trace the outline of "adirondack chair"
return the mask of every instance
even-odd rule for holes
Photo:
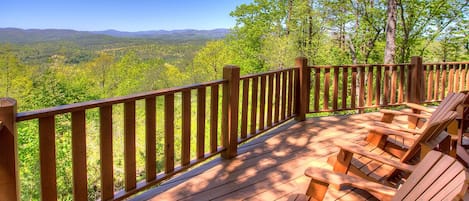
[[[384,127],[392,129],[397,130],[414,133],[419,135],[428,124],[429,119],[434,115],[447,112],[456,110],[457,106],[465,100],[469,98],[469,96],[464,93],[449,93],[445,98],[439,105],[436,109],[431,109],[417,104],[411,103],[406,103],[406,106],[413,110],[412,112],[398,111],[383,109],[379,110],[383,115],[380,121],[374,123],[375,126]],[[394,118],[399,115],[403,115],[408,116],[408,123],[407,127],[397,125],[392,123]],[[422,120],[428,120],[423,122]]]
[[[386,180],[391,185],[396,185],[394,182],[397,176],[406,177],[407,174],[397,174],[402,173],[391,167],[382,164],[389,161],[410,164],[415,164],[430,151],[437,147],[443,152],[448,153],[450,149],[450,143],[451,137],[444,130],[457,116],[457,112],[451,111],[452,112],[442,113],[434,116],[429,124],[424,130],[421,135],[414,135],[407,133],[383,128],[379,130],[370,130],[367,140],[360,144],[343,141],[336,141],[334,142],[340,149],[339,153],[335,156],[330,157],[328,161],[333,167],[334,171],[342,173],[349,173],[374,181]],[[396,135],[415,141],[410,147],[402,147],[387,140],[389,135]],[[355,153],[359,157],[354,157]]]
[[[438,151],[430,151],[427,155],[417,166],[411,166],[404,164],[393,164],[396,168],[412,172],[406,181],[397,189],[378,183],[369,181],[361,178],[340,173],[336,173],[326,169],[316,168],[309,168],[305,171],[305,175],[311,178],[306,194],[295,194],[290,196],[288,200],[292,201],[323,200],[330,186],[341,186],[345,185],[364,190],[380,200],[463,200],[469,185],[469,176],[464,166],[455,159]]]

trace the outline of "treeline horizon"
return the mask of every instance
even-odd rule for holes
[[[86,101],[126,95],[141,92],[221,79],[223,66],[230,64],[239,66],[243,75],[294,66],[294,59],[299,56],[307,57],[310,65],[379,64],[384,63],[387,54],[394,63],[408,63],[411,56],[422,56],[425,62],[450,61],[469,61],[469,35],[468,2],[463,0],[440,0],[412,1],[390,0],[385,1],[371,0],[255,0],[250,4],[239,5],[231,14],[237,23],[224,38],[173,38],[169,40],[141,38],[119,38],[108,36],[80,36],[73,38],[24,43],[0,42],[0,96],[17,99],[19,112]],[[39,167],[37,121],[18,124],[18,135],[22,200],[39,200]],[[56,118],[57,130],[58,191],[63,201],[71,199],[70,117],[65,115]],[[87,116],[87,142],[93,142],[87,145],[89,190],[89,199],[99,199],[99,155],[93,151],[98,149],[98,114],[91,111]],[[116,190],[124,185],[121,173],[122,161],[122,132],[115,132]],[[144,175],[142,153],[139,149],[137,160],[139,174]],[[143,140],[144,129],[137,129],[137,139]],[[389,25],[394,28],[394,36],[388,35]],[[116,122],[115,129],[122,130],[122,122]],[[122,110],[116,110],[116,117],[122,117]],[[137,125],[145,120],[139,119]]]

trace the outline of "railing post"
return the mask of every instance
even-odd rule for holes
[[[239,94],[240,72],[240,68],[236,66],[225,66],[223,69],[223,78],[229,81],[223,84],[222,114],[222,144],[226,149],[226,151],[222,152],[222,157],[226,159],[230,159],[236,157],[237,153],[238,137],[237,139],[238,129],[238,116]]]
[[[17,140],[16,121],[16,117],[17,109],[16,100],[9,98],[0,98],[0,120],[2,125],[0,127],[0,200],[20,200],[19,192],[18,161]]]
[[[408,75],[407,96],[407,102],[420,104],[424,99],[424,89],[425,91],[424,82],[424,74],[422,62],[422,57],[417,56],[413,56],[411,59],[411,65],[409,70],[408,71]]]
[[[310,71],[308,67],[308,62],[306,58],[304,57],[298,57],[295,61],[295,66],[299,68],[298,73],[299,71],[299,74],[296,85],[296,91],[297,89],[296,97],[296,101],[295,105],[296,111],[296,115],[295,119],[298,121],[304,121],[306,118],[306,114],[308,109],[307,102],[308,104],[309,93]]]

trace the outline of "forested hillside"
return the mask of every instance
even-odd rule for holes
[[[0,28],[0,90],[0,96],[16,98],[20,112],[73,103],[112,97],[212,80],[221,79],[222,67],[227,64],[240,65],[242,74],[252,73],[293,66],[294,57],[302,56],[307,57],[311,64],[331,64],[384,63],[386,55],[390,55],[395,63],[407,63],[412,55],[422,56],[425,62],[436,61],[469,61],[469,21],[468,0],[440,0],[412,1],[390,0],[385,1],[369,0],[255,0],[250,4],[239,5],[230,15],[238,22],[231,30],[198,31],[194,30],[129,32],[121,32],[112,30],[96,32],[85,32],[69,30],[24,30],[12,28]],[[37,121],[18,124],[22,200],[39,200],[38,150]],[[70,114],[56,117],[57,133],[58,190],[62,200],[71,200]],[[99,119],[97,111],[87,112],[87,150],[89,199],[99,199],[99,154],[92,151],[99,148],[98,123]],[[115,125],[115,186],[118,190],[123,186],[122,169],[122,120]],[[143,152],[139,152],[137,158],[138,176],[144,175]],[[142,144],[144,130],[137,127],[137,143]],[[115,110],[115,117],[122,117],[122,107]],[[161,152],[163,144],[158,140],[157,149]],[[136,124],[143,124],[144,119],[138,119]],[[180,115],[180,108],[176,108],[176,115]],[[176,124],[176,133],[180,133],[179,128]]]

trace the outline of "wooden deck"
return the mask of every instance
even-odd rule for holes
[[[309,118],[303,122],[291,121],[280,127],[260,137],[241,146],[238,157],[232,160],[225,160],[218,158],[208,163],[193,169],[164,183],[160,186],[150,190],[134,198],[134,200],[195,200],[199,201],[206,200],[286,200],[291,193],[305,193],[309,180],[303,173],[306,168],[312,166],[331,168],[326,162],[328,157],[339,150],[332,144],[335,139],[354,141],[359,141],[364,139],[367,130],[365,127],[370,121],[379,119],[379,115],[375,112],[362,115],[334,116],[315,118]],[[365,192],[350,189],[344,194],[329,189],[328,200],[371,200],[375,199]]]

